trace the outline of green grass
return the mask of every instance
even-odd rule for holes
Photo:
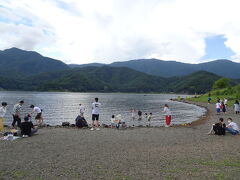
[[[194,101],[197,102],[207,102],[208,100],[208,95],[211,94],[211,103],[215,103],[217,102],[217,98],[222,99],[227,98],[228,100],[228,105],[229,107],[233,105],[235,102],[235,101],[240,99],[240,85],[237,85],[237,86],[225,88],[223,89],[219,89],[213,90],[207,93],[197,97],[189,98],[188,100]]]

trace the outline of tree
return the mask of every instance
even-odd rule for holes
[[[214,82],[213,87],[213,89],[220,89],[229,87],[229,82],[231,81],[227,78],[222,78]]]

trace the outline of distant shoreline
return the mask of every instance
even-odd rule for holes
[[[29,92],[36,93],[34,92],[39,93],[88,93],[92,94],[96,93],[105,94],[141,94],[145,95],[158,94],[175,95],[193,96],[195,95],[193,94],[178,93],[168,92],[145,92],[147,93],[141,92],[90,92],[92,91],[88,92],[82,92],[66,91],[31,91],[25,90],[27,91],[23,90],[0,90],[0,94],[2,92]]]

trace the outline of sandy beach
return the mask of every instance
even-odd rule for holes
[[[172,127],[168,128],[161,127],[155,128],[137,128],[122,130],[103,128],[99,131],[91,131],[87,129],[63,128],[43,128],[39,130],[38,134],[30,138],[22,138],[11,142],[5,141],[0,141],[0,179],[34,179],[38,180],[43,179],[78,179],[85,180],[89,179],[124,180],[137,180],[182,179],[239,179],[240,175],[240,135],[234,136],[228,134],[224,136],[207,135],[211,125],[222,116],[225,120],[230,116],[240,125],[240,115],[235,115],[231,107],[226,115],[215,115],[215,104],[209,105],[205,103],[194,103],[208,108],[207,116],[189,126]]]

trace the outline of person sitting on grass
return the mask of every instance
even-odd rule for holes
[[[219,118],[219,122],[212,125],[212,126],[208,134],[209,134],[209,135],[213,133],[211,132],[214,132],[216,136],[217,135],[225,135],[225,130],[226,126],[224,122],[223,124],[224,119],[223,118]]]
[[[232,134],[232,135],[236,135],[240,133],[239,132],[240,130],[238,125],[236,124],[238,123],[233,122],[232,118],[228,118],[228,123],[229,123],[226,128],[226,131]]]
[[[22,137],[27,137],[31,136],[37,132],[37,128],[34,128],[33,124],[30,120],[29,122],[29,118],[30,116],[29,115],[24,117],[24,122],[21,123],[21,133]]]

